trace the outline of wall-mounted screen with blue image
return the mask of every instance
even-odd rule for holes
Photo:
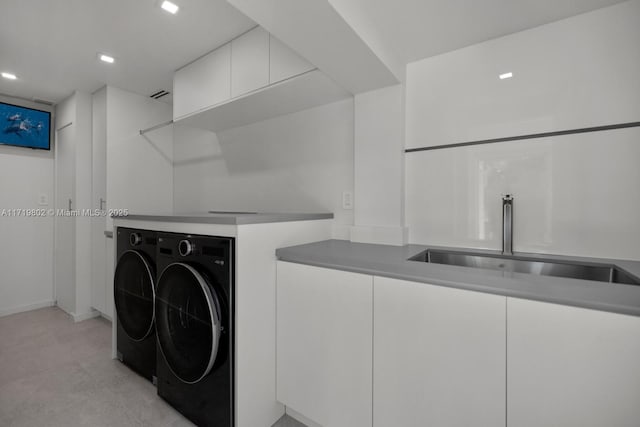
[[[37,149],[50,150],[50,141],[51,113],[43,111],[0,102],[0,144]]]

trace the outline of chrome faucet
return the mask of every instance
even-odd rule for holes
[[[502,254],[507,255],[513,255],[513,239],[512,235],[513,225],[513,198],[511,194],[507,194],[502,196],[503,212],[503,245]]]

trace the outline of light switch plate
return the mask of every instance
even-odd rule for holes
[[[344,191],[342,195],[342,205],[343,209],[348,210],[354,209],[353,208],[353,193],[350,191]]]

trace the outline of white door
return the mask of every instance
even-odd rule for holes
[[[69,211],[70,204],[74,209],[75,177],[75,155],[74,138],[75,132],[74,125],[70,125],[56,132],[56,191],[55,246],[55,294],[58,306],[69,313],[73,313],[75,309],[75,217],[62,215],[59,213]]]
[[[91,209],[106,210],[106,157],[107,153],[106,146],[106,90],[96,95],[93,104],[93,114],[92,169],[92,202]],[[93,308],[111,317],[111,313],[107,311],[107,297],[108,287],[106,281],[107,274],[105,261],[107,241],[104,233],[107,226],[106,216],[93,216],[91,220],[91,259],[92,267],[91,290],[91,303]]]

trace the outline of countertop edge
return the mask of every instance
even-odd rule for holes
[[[351,263],[348,257],[341,257],[339,262],[321,259],[323,256],[311,256],[303,254],[295,254],[296,247],[289,247],[276,250],[276,258],[281,261],[370,275],[447,287],[452,288],[549,303],[640,317],[640,287],[633,285],[621,285],[617,284],[613,286],[634,286],[626,290],[637,295],[636,304],[624,304],[607,301],[603,298],[599,301],[593,299],[594,282],[576,279],[560,279],[555,282],[565,283],[566,280],[572,281],[573,289],[563,293],[537,291],[533,277],[530,281],[534,285],[530,291],[506,286],[490,285],[462,280],[447,280],[436,277],[426,272],[417,273],[397,271],[402,268],[403,263],[390,263],[388,269],[384,269],[384,264],[378,263],[376,267],[358,265],[363,263],[361,259]],[[551,281],[559,278],[548,278],[541,276],[536,276],[535,280]],[[466,268],[464,267],[454,267],[449,274],[453,277],[462,275],[456,273],[455,268]],[[526,280],[511,279],[512,283],[525,284]],[[499,282],[508,283],[510,279],[503,278]],[[403,251],[405,247],[397,247],[399,252]],[[603,286],[612,286],[610,283],[602,283]],[[560,285],[565,291],[569,289]],[[437,266],[446,268],[452,266]],[[313,244],[303,245],[308,247]],[[417,247],[423,245],[411,245]]]
[[[209,215],[205,216],[191,215],[142,215],[138,214],[122,216],[114,216],[112,220],[154,221],[159,222],[193,223],[206,224],[237,225],[262,224],[266,223],[289,222],[315,220],[334,219],[334,213],[259,213],[257,214],[219,215]]]

